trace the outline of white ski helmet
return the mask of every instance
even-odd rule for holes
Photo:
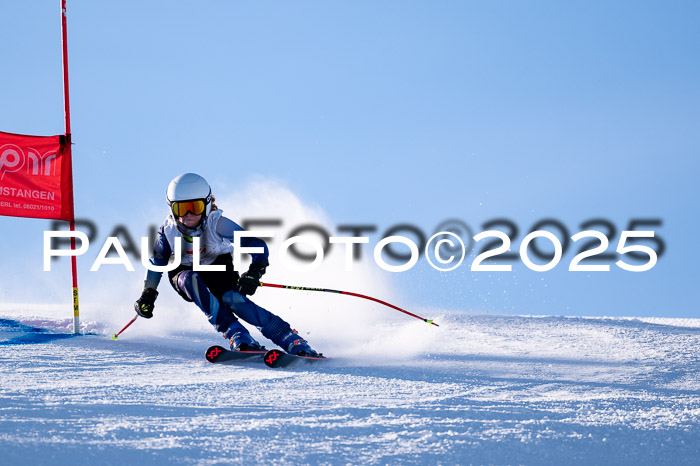
[[[166,194],[166,198],[173,214],[176,218],[185,215],[186,211],[180,213],[176,212],[176,208],[175,204],[184,201],[203,201],[204,205],[203,213],[192,212],[196,215],[202,214],[206,218],[211,211],[211,188],[205,179],[199,175],[192,173],[184,173],[173,179],[168,186]]]

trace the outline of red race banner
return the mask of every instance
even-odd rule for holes
[[[0,132],[0,215],[48,219],[72,220],[74,215],[72,207],[72,168],[70,143],[66,143],[64,136],[31,136]]]

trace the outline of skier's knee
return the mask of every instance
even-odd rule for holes
[[[174,287],[178,293],[182,297],[186,300],[191,302],[194,301],[194,279],[199,275],[195,272],[190,270],[184,270],[175,276],[173,282]]]
[[[246,302],[245,296],[233,290],[230,290],[224,293],[222,297],[222,301],[234,309],[236,305],[242,304]]]

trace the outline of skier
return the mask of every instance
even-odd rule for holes
[[[241,276],[234,270],[232,258],[234,231],[242,231],[241,227],[226,217],[214,204],[210,186],[203,177],[192,173],[185,173],[173,179],[168,186],[166,196],[170,211],[160,228],[150,261],[153,265],[162,266],[167,265],[175,247],[175,238],[181,238],[182,253],[180,265],[168,273],[170,283],[182,298],[196,304],[205,314],[211,324],[229,340],[231,349],[235,351],[264,351],[264,347],[258,343],[237,318],[257,327],[263,335],[290,354],[305,356],[320,356],[285,320],[252,302],[247,296],[254,294],[268,265],[268,249],[264,241],[257,238],[243,237],[240,242],[243,247],[263,247],[264,253],[252,254],[252,263],[247,271]],[[135,303],[136,313],[145,318],[152,318],[157,289],[163,273],[149,270],[146,274],[142,295]],[[225,265],[225,271],[193,271],[193,237],[200,238],[200,265]]]

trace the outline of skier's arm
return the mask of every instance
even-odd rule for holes
[[[268,265],[269,250],[265,242],[261,239],[253,237],[242,237],[240,243],[243,247],[262,247],[264,252],[251,254],[253,265],[265,267]],[[244,231],[243,228],[228,218],[222,216],[217,223],[217,233],[229,241],[233,241],[235,231]]]
[[[264,252],[251,254],[252,258],[252,262],[247,272],[243,273],[240,277],[238,284],[238,290],[241,294],[248,295],[254,294],[260,282],[260,279],[265,272],[266,268],[269,264],[268,258],[269,254],[269,250],[265,242],[259,238],[251,237],[242,237],[240,244],[244,247],[261,247]],[[239,225],[225,217],[221,217],[217,225],[217,233],[232,242],[235,231],[244,231]]]
[[[164,228],[162,225],[159,231],[153,248],[153,252],[149,261],[152,264],[156,266],[163,266],[167,265],[172,254],[172,250],[164,232]],[[144,282],[144,289],[149,288],[157,289],[158,286],[162,277],[162,272],[147,270]]]
[[[135,310],[141,317],[150,318],[153,316],[154,303],[158,295],[157,288],[162,277],[162,272],[148,270],[145,277],[144,284],[141,296],[135,303]],[[150,263],[157,266],[167,265],[172,251],[165,235],[162,226],[159,232],[153,249],[153,253],[150,259]]]

